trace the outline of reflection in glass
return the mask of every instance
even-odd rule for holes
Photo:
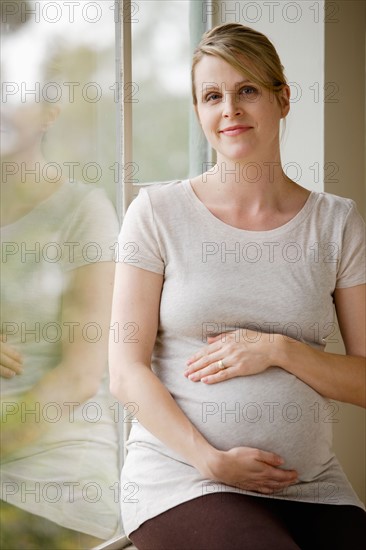
[[[189,84],[190,59],[189,0],[176,0],[172,2],[157,0],[134,1],[134,12],[131,18],[132,40],[132,82],[130,98],[133,114],[133,159],[139,170],[134,176],[141,183],[188,177],[188,140],[191,99]]]
[[[1,222],[2,244],[1,267],[1,354],[0,371],[2,404],[1,415],[1,547],[9,550],[21,548],[89,548],[117,534],[119,530],[118,482],[119,472],[117,410],[109,395],[107,376],[107,347],[114,266],[114,245],[118,232],[117,217],[112,203],[114,183],[113,169],[115,145],[114,40],[113,2],[99,2],[100,10],[85,12],[81,2],[72,19],[65,3],[59,3],[61,12],[43,11],[43,2],[7,2],[14,8],[2,40],[1,157]],[[52,22],[59,12],[61,19]]]

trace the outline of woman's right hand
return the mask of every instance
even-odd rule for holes
[[[22,356],[11,346],[3,341],[2,337],[0,335],[0,376],[9,379],[23,372],[22,366],[23,362]]]
[[[290,485],[296,483],[298,479],[296,470],[286,470],[280,468],[284,461],[280,456],[274,453],[248,447],[237,447],[226,451],[215,450],[210,456],[206,463],[209,472],[204,472],[205,476],[216,481],[245,490],[253,491],[265,494],[270,494],[284,489]]]

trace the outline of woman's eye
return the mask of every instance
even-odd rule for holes
[[[211,93],[206,96],[206,101],[215,101],[220,99],[220,94],[216,93]]]
[[[242,88],[240,92],[241,93],[244,95],[253,95],[257,93],[258,92],[257,89],[251,86],[247,86],[243,88]]]
[[[259,93],[258,89],[252,86],[245,86],[239,90],[239,94],[243,97],[247,99],[253,99],[257,97]]]

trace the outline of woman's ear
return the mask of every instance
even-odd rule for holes
[[[279,100],[281,108],[281,118],[285,118],[287,115],[290,109],[290,96],[291,92],[290,91],[290,87],[286,84],[283,89],[281,91],[279,95]]]

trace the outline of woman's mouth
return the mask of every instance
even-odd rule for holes
[[[237,125],[229,127],[223,129],[218,132],[227,136],[236,136],[241,134],[251,129],[253,127],[241,125]]]

